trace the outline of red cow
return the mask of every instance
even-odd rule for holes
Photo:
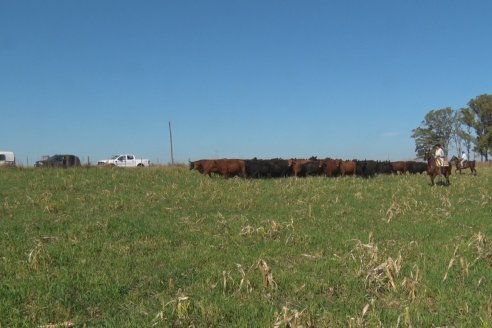
[[[290,168],[293,175],[297,177],[299,176],[303,176],[304,174],[303,170],[303,166],[308,163],[310,163],[310,160],[303,160],[291,159],[289,160],[288,161],[288,165]]]
[[[326,159],[320,161],[320,165],[319,166],[326,176],[330,177],[338,175],[340,171],[340,160]]]
[[[391,162],[392,168],[392,173],[398,174],[398,172],[402,173],[403,174],[407,171],[406,164],[404,161],[394,161],[396,162]]]
[[[214,173],[221,175],[227,178],[238,175],[242,177],[246,177],[246,171],[245,164],[244,160],[234,159],[219,159],[215,160],[201,160],[194,162],[190,162],[190,169],[199,171],[201,173],[209,176]]]
[[[355,161],[349,161],[341,161],[339,162],[340,168],[340,172],[341,176],[345,176],[347,174],[351,175],[355,175],[356,171],[356,165]]]

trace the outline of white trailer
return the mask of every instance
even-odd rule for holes
[[[16,165],[15,160],[15,155],[13,152],[9,151],[0,151],[0,166],[14,166]]]

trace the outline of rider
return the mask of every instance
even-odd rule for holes
[[[467,160],[467,156],[465,152],[466,151],[462,151],[460,166],[461,164],[461,167],[465,167],[464,166]]]
[[[444,158],[445,156],[444,151],[441,146],[440,144],[436,144],[434,148],[435,149],[434,156],[436,160],[436,164],[439,168],[440,167],[444,166]]]

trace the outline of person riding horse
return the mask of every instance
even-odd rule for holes
[[[445,155],[443,150],[440,144],[436,144],[433,149],[435,153],[428,152],[426,156],[427,160],[427,172],[431,179],[431,185],[434,185],[434,180],[436,176],[444,175],[446,181],[446,185],[450,185],[449,177],[451,174],[451,167],[449,163],[445,159]]]
[[[461,167],[465,167],[465,163],[466,163],[468,159],[467,160],[467,156],[465,152],[466,151],[462,151],[461,159],[460,164]]]
[[[465,153],[463,151],[463,155],[459,158],[456,156],[451,157],[451,162],[455,163],[456,168],[455,172],[463,173],[461,171],[468,168],[470,169],[472,174],[476,174],[475,161],[476,160],[468,160]]]
[[[439,143],[434,146],[434,157],[436,160],[436,165],[439,167],[447,166],[445,164],[445,156],[444,151]]]

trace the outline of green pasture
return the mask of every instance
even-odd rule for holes
[[[0,169],[0,327],[373,327],[492,327],[492,166],[478,166],[478,176],[452,174],[450,187],[439,185],[431,187],[427,175],[378,176],[374,178],[290,178],[263,180],[208,178],[186,168],[116,169],[101,168],[63,169]]]

